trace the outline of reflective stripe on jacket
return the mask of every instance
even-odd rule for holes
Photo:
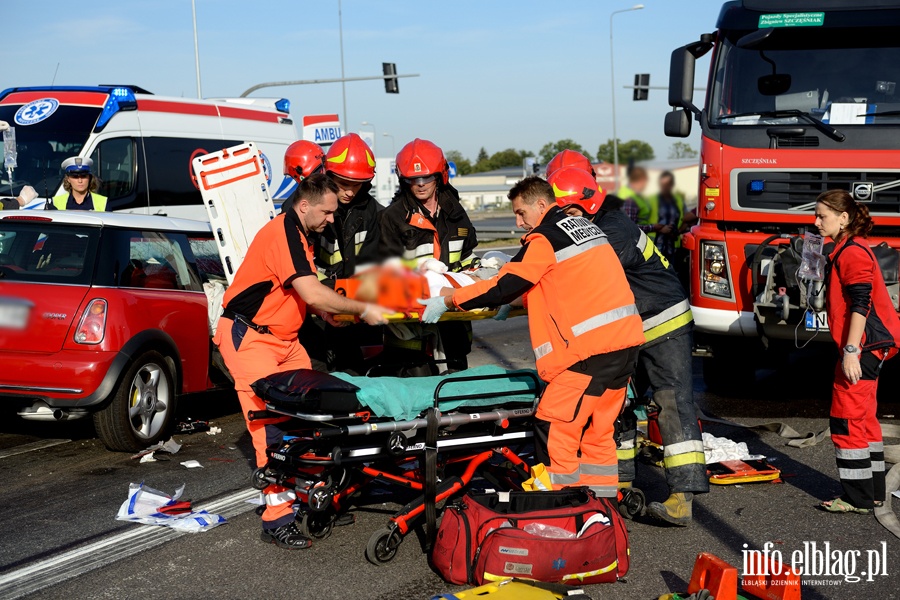
[[[454,304],[466,310],[484,306],[496,306],[507,302],[524,293],[528,309],[530,334],[538,372],[546,382],[576,363],[596,355],[641,345],[644,340],[640,317],[621,265],[605,234],[595,225],[583,217],[569,217],[555,205],[545,213],[540,223],[524,237],[523,247],[512,261],[502,267],[497,277],[461,288],[454,293]]]
[[[621,211],[601,211],[593,217],[594,223],[605,233],[610,244],[618,255],[642,319],[645,338],[647,344],[680,334],[682,329],[686,331],[692,328],[693,321],[688,298],[674,270],[649,237]]]

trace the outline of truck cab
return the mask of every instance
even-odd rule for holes
[[[900,4],[877,1],[817,0],[798,2],[775,2],[768,0],[738,0],[724,3],[714,31],[672,52],[668,103],[674,108],[665,118],[665,132],[671,137],[687,137],[695,120],[701,128],[700,179],[697,223],[683,242],[691,254],[691,301],[701,351],[712,359],[704,368],[707,383],[739,383],[753,366],[749,350],[776,345],[801,345],[809,340],[830,342],[821,283],[802,280],[797,276],[804,233],[813,232],[815,200],[820,193],[834,188],[849,190],[858,202],[866,202],[876,226],[868,241],[877,254],[895,302],[898,296],[896,248],[900,247],[900,61],[900,44],[895,33],[900,22]],[[693,99],[695,60],[711,51],[706,97],[698,106]]]

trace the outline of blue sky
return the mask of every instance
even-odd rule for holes
[[[385,95],[381,81],[347,83],[347,130],[355,131],[363,120],[376,125],[379,156],[391,154],[391,140],[382,133],[393,134],[396,150],[413,137],[430,138],[446,150],[457,149],[472,159],[482,145],[490,152],[510,147],[538,151],[545,142],[571,137],[592,152],[613,135],[610,108],[609,21],[611,11],[633,6],[629,0],[535,1],[459,0],[455,2],[342,0],[346,76],[380,75],[382,62],[396,62],[400,73],[420,73],[418,78],[400,79],[400,95]],[[99,0],[75,4],[58,0],[6,0],[0,14],[10,39],[0,47],[0,87],[49,85],[59,62],[56,85],[134,83],[160,95],[196,97],[196,89],[190,0]],[[340,77],[337,1],[197,0],[202,90],[204,97],[237,96],[252,85],[265,81]],[[665,90],[651,90],[649,102],[632,102],[630,90],[623,89],[637,72],[651,73],[651,85],[666,85],[671,50],[713,29],[721,1],[644,0],[645,9],[615,16],[615,39],[617,128],[620,139],[641,139],[652,143],[659,158],[665,158],[672,141],[661,133],[666,104]],[[294,116],[342,111],[341,84],[276,87],[252,95],[289,97]],[[698,69],[698,80],[705,82],[706,59]]]

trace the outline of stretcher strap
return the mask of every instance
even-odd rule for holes
[[[440,411],[435,407],[430,407],[425,414],[426,421],[425,458],[424,508],[426,523],[426,535],[425,546],[426,552],[430,552],[436,537],[436,506],[437,484],[437,440],[440,417]]]

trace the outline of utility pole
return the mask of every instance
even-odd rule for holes
[[[343,106],[343,121],[345,125],[348,125],[346,93],[345,77],[344,56],[342,25],[342,1],[338,0],[339,32],[340,47],[342,88]]]
[[[197,86],[197,95],[198,99],[202,99],[201,82],[198,39],[197,22],[195,0],[191,0],[192,7],[193,23],[194,48],[195,52],[195,63]]]

